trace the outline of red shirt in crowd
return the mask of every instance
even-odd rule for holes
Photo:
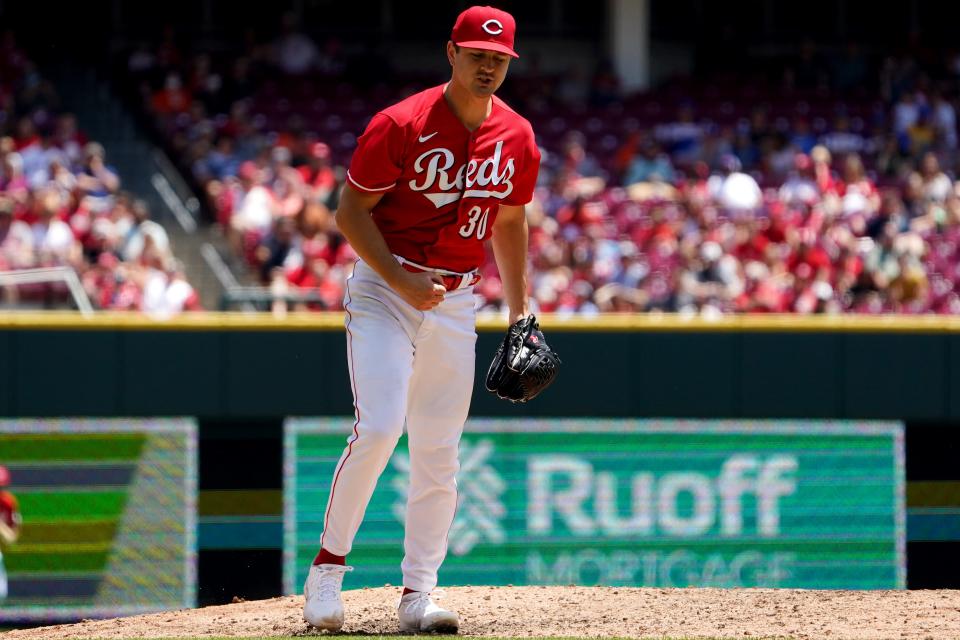
[[[532,200],[540,160],[531,125],[497,97],[492,97],[491,113],[475,131],[469,131],[448,106],[441,85],[414,95],[376,114],[359,140],[347,175],[351,185],[362,192],[386,194],[372,210],[373,218],[391,251],[419,265],[466,273],[481,266],[484,259],[484,241],[489,238],[500,205],[525,205]]]
[[[790,272],[808,278],[813,277],[821,269],[825,269],[832,274],[832,265],[829,257],[825,250],[817,245],[805,248],[802,248],[798,251],[791,254],[787,262],[787,266]]]
[[[336,175],[331,167],[326,166],[315,169],[309,165],[302,165],[297,169],[305,184],[315,189],[319,189],[328,192],[333,191],[336,187]]]

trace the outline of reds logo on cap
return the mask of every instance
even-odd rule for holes
[[[489,6],[474,6],[465,10],[458,16],[451,34],[451,39],[454,44],[462,47],[489,50],[506,54],[515,58],[520,56],[513,50],[516,25],[514,18],[508,12]]]
[[[503,26],[501,22],[495,19],[490,19],[483,23],[481,26],[482,29],[491,35],[500,35],[503,31]]]

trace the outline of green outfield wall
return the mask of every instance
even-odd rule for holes
[[[556,384],[527,406],[499,402],[479,386],[504,327],[502,320],[479,321],[477,384],[471,411],[472,420],[509,420],[513,434],[492,436],[497,451],[521,442],[527,470],[539,468],[541,437],[521,435],[538,417],[559,420],[701,422],[792,424],[803,430],[832,421],[851,423],[887,422],[905,425],[906,586],[913,588],[960,587],[960,470],[955,456],[960,438],[960,319],[939,317],[850,317],[744,316],[712,321],[664,316],[617,316],[584,320],[546,316],[541,326],[565,362]],[[277,319],[264,315],[206,314],[159,322],[132,315],[44,314],[0,314],[0,418],[26,419],[75,418],[187,418],[198,426],[198,490],[196,498],[197,602],[202,605],[277,595],[297,582],[297,562],[310,554],[315,532],[301,527],[290,505],[302,507],[306,523],[317,504],[284,500],[295,459],[285,424],[322,418],[345,424],[352,412],[342,314],[309,314]],[[571,557],[528,549],[510,517],[504,529],[515,557],[503,558],[505,580],[558,581],[571,576],[590,582],[601,558],[606,568],[641,566],[643,572],[666,570],[653,584],[675,584],[694,567],[692,583],[812,584],[784,578],[782,558],[736,540],[728,553],[710,548],[711,532],[691,545],[666,539],[656,557],[626,557],[616,540],[592,541]],[[873,557],[872,586],[902,586],[903,519],[898,529],[879,532]],[[726,456],[707,469],[662,467],[663,474],[721,474]],[[325,434],[323,457],[334,459],[347,434]],[[620,473],[588,455],[583,460],[600,475]],[[528,501],[513,499],[503,503],[507,514],[525,512]],[[313,498],[322,502],[323,469]],[[802,502],[808,497],[806,480],[796,494]],[[826,557],[796,558],[804,562],[824,562]]]
[[[960,421],[960,320],[947,318],[736,318],[715,322],[656,317],[632,317],[596,322],[544,318],[543,329],[565,362],[556,384],[533,403],[519,407],[500,402],[477,387],[471,414],[493,416],[768,418],[831,418]],[[352,413],[341,316],[299,316],[281,320],[213,315],[161,324],[139,319],[110,318],[82,322],[71,316],[0,317],[0,416],[125,416],[188,415],[200,417],[237,417],[342,415]],[[478,345],[478,375],[484,372],[502,331],[500,322],[482,323]]]

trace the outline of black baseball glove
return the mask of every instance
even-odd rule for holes
[[[509,328],[493,359],[486,377],[486,389],[501,398],[513,402],[525,402],[535,397],[555,380],[561,360],[547,344],[538,324],[535,316],[531,315],[512,324]]]

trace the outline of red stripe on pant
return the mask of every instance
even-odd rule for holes
[[[331,488],[331,492],[325,516],[323,533],[321,537],[321,550],[323,547],[323,543],[328,526],[329,518],[335,494],[336,485],[341,471],[352,453],[353,445],[359,437],[358,428],[360,417],[359,401],[355,379],[354,360],[352,350],[352,333],[349,326],[352,321],[352,315],[349,310],[349,305],[352,300],[349,287],[350,281],[353,277],[353,272],[346,282],[347,294],[348,298],[344,306],[348,317],[346,327],[348,338],[348,352],[350,363],[351,380],[355,401],[356,420],[353,429],[354,436],[349,443],[347,453],[337,470]],[[354,264],[354,273],[356,268],[356,264]]]

